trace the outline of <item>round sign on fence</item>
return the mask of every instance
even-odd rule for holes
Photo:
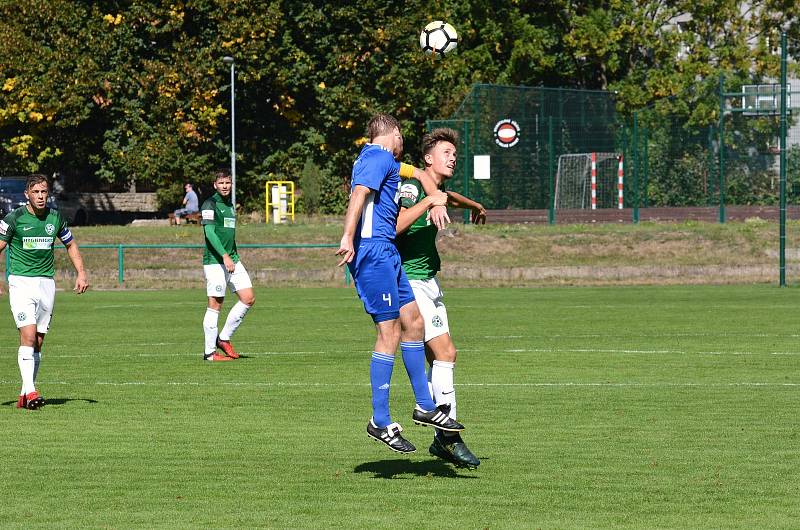
[[[504,119],[497,122],[494,128],[494,133],[495,141],[500,147],[507,148],[512,147],[518,143],[520,138],[520,128],[517,122],[510,119]]]

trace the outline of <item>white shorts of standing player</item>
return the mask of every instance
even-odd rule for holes
[[[425,323],[425,334],[424,341],[427,342],[439,336],[449,333],[449,327],[447,311],[443,301],[443,293],[436,278],[429,278],[431,279],[419,280],[413,279],[409,280],[418,306]]]
[[[8,279],[10,306],[17,328],[36,324],[38,333],[46,334],[51,322],[55,296],[55,283],[53,278],[43,277],[30,277],[14,275],[10,275]]]
[[[234,273],[229,273],[222,264],[203,265],[207,284],[207,296],[212,297],[225,297],[227,286],[234,293],[240,290],[252,287],[251,279],[243,264],[239,262],[235,266]]]

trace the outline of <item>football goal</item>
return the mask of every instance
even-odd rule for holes
[[[623,189],[624,167],[622,156],[616,153],[600,152],[574,153],[559,155],[555,180],[555,198],[554,205],[556,209],[572,209],[623,208]]]

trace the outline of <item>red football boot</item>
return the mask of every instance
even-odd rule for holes
[[[214,354],[205,355],[204,358],[205,361],[230,361],[234,360],[233,358],[225,356],[217,353],[212,353]]]
[[[216,342],[216,346],[224,352],[229,358],[234,359],[238,359],[240,356],[234,349],[230,341],[228,340],[223,340],[217,337]]]
[[[45,405],[45,399],[36,391],[28,393],[25,397],[25,408],[31,410],[35,410]]]

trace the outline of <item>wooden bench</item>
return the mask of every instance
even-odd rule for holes
[[[181,220],[187,224],[199,224],[201,219],[201,215],[198,211],[194,213],[191,213],[181,216]],[[170,225],[177,225],[176,219],[174,213],[169,213],[168,216]]]

